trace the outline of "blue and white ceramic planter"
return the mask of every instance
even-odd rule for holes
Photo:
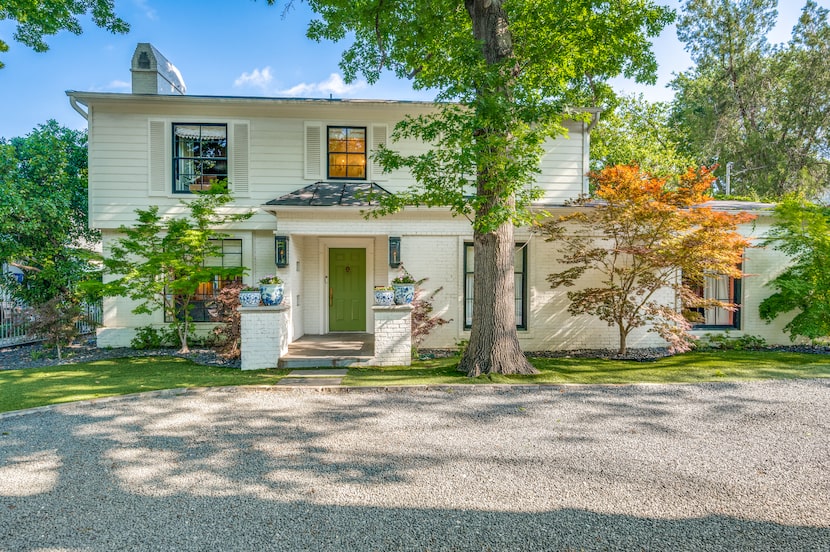
[[[260,292],[262,303],[266,306],[276,306],[282,303],[284,295],[284,284],[262,284],[260,287]]]
[[[394,290],[374,290],[374,297],[375,305],[380,306],[391,306],[395,304],[395,294]]]
[[[254,307],[259,306],[261,298],[261,291],[240,291],[239,296],[240,305],[244,307]]]
[[[392,284],[394,291],[394,302],[399,305],[408,304],[412,302],[414,298],[415,285],[412,283],[407,284]]]

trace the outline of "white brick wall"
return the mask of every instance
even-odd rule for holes
[[[287,354],[289,338],[289,329],[288,324],[290,307],[283,305],[273,307],[240,307],[241,319],[241,366],[243,370],[251,370],[273,368],[277,367],[280,357]]]
[[[374,325],[375,355],[369,364],[376,366],[407,366],[411,364],[411,305],[401,305],[399,306],[385,307],[377,306],[372,308],[375,320]]]

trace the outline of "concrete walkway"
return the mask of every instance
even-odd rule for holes
[[[348,369],[344,368],[317,368],[313,369],[301,369],[293,370],[285,377],[280,380],[276,385],[283,386],[310,387],[335,387],[340,385],[344,376],[347,374]]]

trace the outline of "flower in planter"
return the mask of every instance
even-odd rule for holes
[[[283,283],[282,279],[275,275],[267,275],[259,280],[259,283],[264,285],[281,284]]]
[[[393,284],[415,284],[415,278],[401,265],[401,272],[399,276],[395,277],[392,281]]]
[[[395,289],[391,286],[375,286],[374,289],[376,291],[392,291]]]
[[[259,287],[250,286],[246,286],[242,288],[241,287],[240,292],[257,292],[257,294],[260,290]]]

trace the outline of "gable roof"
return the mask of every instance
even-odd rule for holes
[[[375,182],[331,182],[319,181],[267,202],[265,205],[280,206],[311,206],[315,207],[342,206],[370,206],[377,205],[377,201],[371,200],[372,195],[392,194]]]

